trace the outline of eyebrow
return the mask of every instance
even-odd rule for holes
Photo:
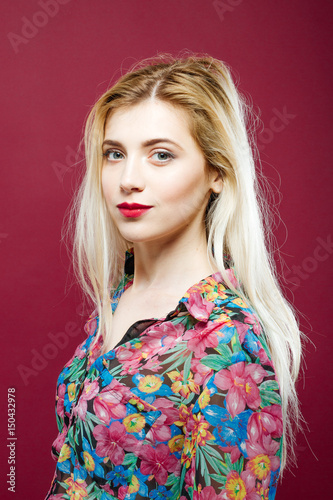
[[[177,143],[167,138],[155,138],[143,142],[141,145],[143,146],[141,147],[146,147],[154,145],[162,142],[172,144],[179,148],[179,149],[183,150],[183,148]],[[108,145],[116,147],[124,147],[121,142],[113,140],[104,140],[102,147],[106,145]]]

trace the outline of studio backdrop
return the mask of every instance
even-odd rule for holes
[[[330,420],[331,370],[330,291],[333,246],[330,222],[332,86],[330,23],[332,8],[331,2],[242,0],[145,0],[16,0],[1,3],[2,42],[1,47],[2,75],[1,110],[2,126],[0,219],[2,372],[1,397],[1,498],[43,499],[50,485],[56,464],[51,457],[51,445],[57,434],[55,414],[55,391],[58,374],[85,336],[84,324],[90,311],[73,279],[67,248],[61,240],[61,228],[75,188],[84,170],[83,150],[79,147],[87,114],[98,97],[136,61],[165,52],[176,55],[185,50],[212,55],[230,66],[239,89],[252,104],[257,116],[257,142],[261,162],[258,166],[270,182],[269,198],[276,212],[274,232],[281,259],[276,256],[279,271],[284,272],[287,282],[282,282],[288,298],[299,313],[301,328],[311,340],[306,344],[305,361],[298,387],[304,418],[307,424],[297,437],[296,452],[299,466],[287,471],[277,491],[277,499],[325,499],[331,489],[328,469],[332,446]]]

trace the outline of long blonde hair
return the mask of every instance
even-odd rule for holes
[[[285,468],[287,455],[295,459],[293,452],[293,424],[299,425],[300,414],[295,385],[301,362],[301,336],[295,311],[284,297],[278,281],[273,255],[270,210],[256,176],[253,150],[257,154],[251,130],[251,108],[242,94],[237,90],[232,78],[230,68],[224,63],[207,55],[191,55],[175,58],[168,54],[161,54],[155,57],[143,60],[135,65],[98,99],[88,116],[85,129],[85,145],[86,173],[76,196],[68,222],[67,229],[70,233],[74,226],[73,258],[75,273],[84,291],[92,301],[98,314],[98,330],[95,342],[102,334],[105,343],[109,340],[112,315],[110,304],[110,294],[116,287],[123,273],[124,253],[132,245],[122,237],[110,217],[101,188],[102,150],[105,123],[112,110],[152,98],[172,104],[186,110],[190,118],[191,132],[201,149],[209,165],[221,173],[223,180],[223,190],[221,196],[212,196],[207,206],[205,219],[207,234],[209,260],[216,264],[228,286],[242,298],[250,303],[257,314],[265,334],[277,375],[281,392],[284,432],[281,471]],[[236,276],[241,284],[241,289],[235,289],[225,270],[223,256],[224,252],[230,255]]]

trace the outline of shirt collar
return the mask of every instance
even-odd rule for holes
[[[180,300],[176,308],[169,315],[170,318],[176,316],[180,311],[184,311],[184,306],[191,315],[199,321],[208,322],[210,316],[214,308],[220,304],[223,299],[227,298],[228,295],[234,295],[233,291],[229,289],[224,281],[220,272],[216,272],[198,282],[189,288]],[[125,251],[124,277],[123,284],[132,281],[134,274],[134,246]],[[226,272],[232,284],[237,288],[240,286],[235,274],[233,267],[231,265],[231,259],[229,254],[224,254],[224,259],[226,268]]]

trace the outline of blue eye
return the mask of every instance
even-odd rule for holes
[[[107,160],[116,160],[121,159],[122,156],[123,158],[123,154],[119,151],[115,150],[108,150],[102,154],[104,155],[102,156],[106,157]],[[114,155],[116,156],[113,156]]]
[[[171,159],[169,158],[174,158],[174,155],[172,153],[165,151],[161,151],[154,153],[154,155],[158,155],[158,160],[162,162],[166,162],[164,161]]]

